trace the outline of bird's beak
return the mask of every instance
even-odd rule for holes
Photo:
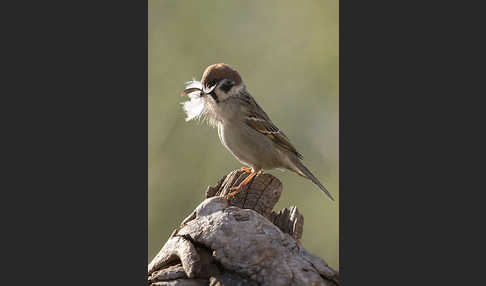
[[[182,96],[186,96],[194,92],[200,91],[201,93],[203,89],[203,87],[199,81],[191,80],[193,81],[186,82],[186,84],[185,88],[180,95]]]
[[[190,86],[183,90],[183,91],[181,94],[181,96],[187,96],[187,95],[196,91],[200,91],[200,96],[208,95],[212,93],[216,87],[216,85],[214,85],[212,86],[207,88],[205,87],[202,89],[198,87],[194,87]]]
[[[184,89],[182,93],[181,92],[181,96],[186,96],[191,93],[197,91],[201,91],[202,94],[203,91],[199,88],[194,87],[190,87],[185,89]]]

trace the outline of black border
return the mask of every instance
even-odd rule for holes
[[[3,67],[7,70],[1,87],[9,89],[2,93],[6,102],[2,105],[4,122],[8,125],[2,136],[5,154],[2,159],[8,171],[3,182],[2,217],[9,223],[4,223],[2,244],[5,248],[2,254],[6,266],[3,271],[2,283],[9,275],[14,281],[8,285],[35,283],[81,285],[147,285],[147,106],[147,1],[93,2],[43,2],[21,3],[16,6],[2,7],[4,26],[9,31],[3,34],[2,42],[5,49]]]
[[[477,19],[483,19],[477,7],[455,3],[372,1],[340,1],[340,269],[343,285],[407,285],[426,284],[469,285],[482,264],[471,257],[480,249],[473,242],[485,236],[467,232],[466,228],[483,224],[476,211],[482,208],[482,200],[473,199],[484,184],[476,180],[483,177],[477,171],[485,169],[480,165],[485,142],[478,136],[484,128],[484,120],[479,120],[479,114],[484,114],[484,104],[475,101],[485,94],[483,81],[478,79],[478,74],[483,74],[479,59],[484,57],[484,44],[479,44],[480,26]]]

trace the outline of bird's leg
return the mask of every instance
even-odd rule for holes
[[[256,175],[264,173],[263,172],[263,170],[258,170],[260,171],[255,171],[250,173],[237,187],[234,187],[230,188],[230,191],[233,191],[224,197],[228,199],[229,199],[242,189],[242,188],[252,181],[252,180]]]
[[[234,191],[238,191],[242,189],[245,186],[250,183],[255,176],[260,174],[263,173],[263,170],[258,170],[260,171],[256,171],[250,172],[250,176],[249,174],[237,187],[233,187],[229,190]]]
[[[247,173],[251,173],[252,171],[252,169],[251,168],[243,167],[242,166],[241,170],[246,172]]]

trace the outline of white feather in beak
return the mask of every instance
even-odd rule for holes
[[[201,82],[193,80],[186,83],[186,87],[184,90],[183,95],[187,95],[190,99],[189,101],[182,102],[183,108],[187,116],[185,120],[189,121],[195,118],[199,118],[203,113],[205,104],[204,99],[200,94],[203,88]]]

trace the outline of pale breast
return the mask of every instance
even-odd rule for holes
[[[242,163],[255,168],[272,169],[280,166],[281,165],[278,154],[275,148],[274,143],[265,136],[258,132],[250,128],[243,122],[227,122],[223,123],[218,123],[218,135],[223,145]]]

